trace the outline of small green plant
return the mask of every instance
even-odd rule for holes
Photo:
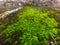
[[[57,28],[55,28],[57,26],[58,23],[53,18],[50,18],[48,16],[50,14],[50,11],[43,12],[41,10],[37,10],[34,7],[31,6],[26,6],[25,9],[23,12],[20,12],[20,13],[19,12],[17,16],[18,16],[18,21],[15,23],[8,26],[7,29],[6,29],[1,33],[1,35],[5,35],[6,39],[5,41],[7,45],[7,42],[9,42],[11,45],[48,45],[49,41],[48,39],[49,39],[49,36],[51,34],[54,35],[54,38],[57,34],[58,33],[58,29]],[[15,37],[14,38],[11,38],[11,35],[14,33],[15,34]],[[16,32],[18,31],[19,33],[15,33]],[[20,35],[17,35],[17,34],[20,34]],[[16,37],[16,39],[14,39]],[[12,41],[12,44],[11,44]],[[21,34],[20,33],[21,33]]]

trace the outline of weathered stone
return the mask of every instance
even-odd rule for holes
[[[0,19],[4,18],[9,15],[18,11],[22,9],[22,7],[20,7],[9,11],[3,12],[5,13],[0,14]]]
[[[60,7],[60,0],[53,0],[52,3],[54,7]]]
[[[17,21],[17,18],[16,13],[19,13],[17,12],[23,9],[24,8],[20,7],[19,8],[8,11],[4,12],[5,13],[0,14],[0,20],[6,24],[10,24]]]

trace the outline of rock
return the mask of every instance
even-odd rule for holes
[[[60,7],[60,0],[53,0],[52,3],[54,7]]]
[[[5,13],[0,14],[0,20],[6,24],[10,24],[17,21],[17,16],[16,15],[18,12],[19,11],[23,9],[23,7],[20,7],[9,11],[3,12]]]
[[[24,7],[20,7],[9,11],[3,12],[5,13],[0,14],[0,19],[4,18],[10,15],[11,14],[15,13],[22,9]]]

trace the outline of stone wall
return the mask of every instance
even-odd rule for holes
[[[60,7],[60,0],[27,0],[28,1],[24,0],[24,1],[26,1],[26,3],[31,4],[31,5],[39,5],[39,6],[54,6],[54,7]],[[22,1],[23,2],[23,1]]]

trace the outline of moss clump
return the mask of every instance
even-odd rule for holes
[[[32,6],[25,6],[25,8],[24,6],[25,10],[19,13],[18,13],[17,17],[18,15],[18,21],[15,23],[8,26],[1,34],[1,35],[5,35],[5,39],[6,37],[5,41],[4,39],[5,43],[3,43],[7,45],[8,43],[12,45],[48,45],[49,41],[48,38],[49,40],[50,33],[52,36],[53,34],[55,38],[58,32],[58,29],[54,27],[56,27],[58,23],[52,18],[49,18],[48,16],[51,12],[50,11],[46,11],[42,12],[41,10],[36,10],[36,8]],[[16,35],[14,37],[14,39],[12,35]],[[53,40],[52,38],[51,42]],[[19,33],[16,33],[17,32]],[[11,36],[12,36],[12,37],[11,38]]]

